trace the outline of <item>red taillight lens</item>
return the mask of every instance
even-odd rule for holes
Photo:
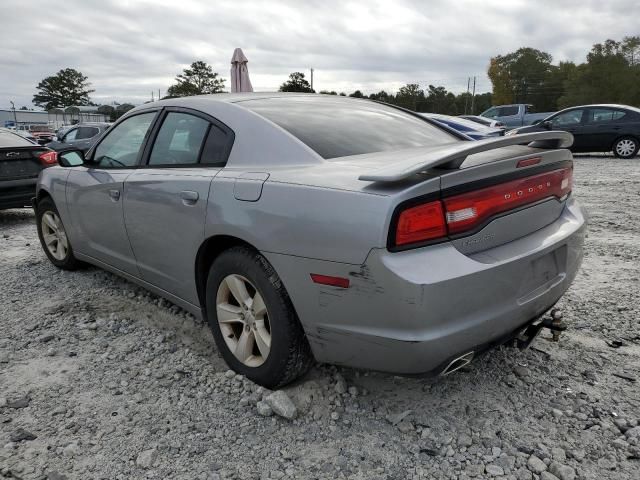
[[[399,246],[409,244],[423,242],[435,239],[446,235],[447,234],[442,205],[441,201],[437,200],[432,202],[408,208],[400,213],[396,229],[395,244]]]
[[[489,187],[408,208],[399,213],[393,246],[403,246],[423,243],[462,233],[479,227],[492,216],[550,197],[564,198],[572,190],[572,166],[515,180]]]
[[[58,164],[57,157],[57,152],[53,151],[49,151],[51,152],[45,152],[39,155],[38,158],[43,166],[51,166],[56,165]]]
[[[449,234],[456,234],[476,227],[492,216],[507,211],[553,196],[561,199],[571,191],[572,183],[572,167],[535,175],[444,199],[447,226]]]

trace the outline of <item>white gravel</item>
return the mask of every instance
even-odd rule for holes
[[[318,365],[302,382],[286,389],[287,397],[269,392],[230,372],[216,354],[209,329],[178,308],[117,277],[94,268],[73,272],[60,272],[47,261],[37,241],[33,215],[29,210],[0,211],[0,479],[265,479],[269,478],[340,479],[432,479],[500,478],[511,479],[640,479],[640,191],[640,159],[623,161],[607,157],[577,157],[574,190],[590,213],[591,222],[582,272],[560,305],[571,328],[558,343],[539,338],[528,352],[506,349],[488,353],[460,372],[444,379],[412,379]]]

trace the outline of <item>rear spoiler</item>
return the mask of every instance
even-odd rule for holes
[[[570,147],[573,143],[573,135],[567,132],[559,131],[549,131],[512,135],[491,139],[475,141],[464,141],[421,152],[417,155],[413,155],[402,161],[393,163],[387,166],[359,176],[360,181],[393,182],[402,180],[434,167],[443,167],[451,169],[458,169],[468,156],[474,154],[512,145],[526,145],[536,148],[556,149]]]

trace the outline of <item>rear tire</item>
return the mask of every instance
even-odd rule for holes
[[[76,259],[65,229],[55,204],[50,197],[46,197],[37,202],[36,213],[36,219],[38,235],[40,242],[45,253],[49,259],[56,267],[66,270],[74,270],[82,266],[82,262]]]
[[[640,147],[640,142],[633,137],[623,137],[615,141],[613,147],[613,151],[614,155],[618,158],[625,159],[629,159],[635,157]]]
[[[305,374],[313,363],[313,357],[305,335],[289,297],[277,273],[263,256],[248,247],[240,246],[229,249],[216,258],[209,271],[206,290],[206,306],[207,318],[219,351],[230,368],[258,384],[270,389],[278,388],[291,382]]]

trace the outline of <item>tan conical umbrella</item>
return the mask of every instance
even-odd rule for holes
[[[235,93],[238,92],[253,92],[253,88],[250,82],[247,64],[248,60],[240,48],[235,48],[231,61],[231,92]]]

